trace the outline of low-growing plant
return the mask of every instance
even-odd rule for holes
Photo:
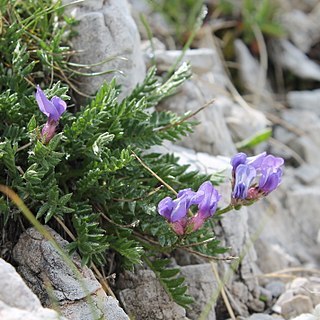
[[[11,0],[6,7],[1,2],[1,17],[2,25],[0,42],[4,58],[1,63],[0,74],[0,134],[0,183],[14,189],[26,205],[42,223],[48,224],[59,231],[56,221],[63,221],[63,225],[74,233],[75,239],[69,246],[70,252],[78,251],[84,264],[106,265],[109,252],[116,252],[119,269],[132,267],[143,262],[153,270],[171,298],[184,307],[192,302],[178,269],[168,267],[169,261],[165,257],[178,247],[206,257],[213,257],[227,250],[219,245],[213,231],[214,221],[220,218],[222,213],[241,206],[250,204],[274,190],[280,182],[282,161],[264,153],[252,159],[241,153],[233,157],[233,191],[230,204],[227,208],[219,208],[218,203],[220,196],[213,186],[221,181],[221,175],[205,175],[190,171],[186,165],[179,165],[176,157],[170,154],[161,154],[149,149],[167,140],[174,142],[190,132],[195,123],[189,120],[190,114],[180,115],[167,111],[160,112],[150,111],[163,99],[171,95],[191,75],[189,65],[183,63],[166,82],[158,77],[155,68],[150,69],[143,83],[137,85],[131,94],[122,100],[119,99],[120,88],[114,80],[109,83],[104,83],[93,99],[81,108],[73,108],[68,96],[68,87],[63,75],[67,59],[62,53],[67,51],[62,33],[54,28],[58,17],[62,19],[61,2],[43,1],[40,10],[38,1],[32,0],[22,2]],[[27,223],[14,206],[4,195],[0,197],[0,218],[1,228],[8,237],[10,226],[15,225],[17,235],[23,231],[16,223],[17,219],[27,228]],[[197,205],[197,213],[192,213],[193,207]]]

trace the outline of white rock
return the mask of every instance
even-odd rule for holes
[[[181,274],[185,277],[188,288],[188,293],[195,299],[195,303],[192,306],[186,313],[187,317],[191,319],[197,319],[212,297],[218,289],[218,286],[215,275],[214,275],[211,264],[205,263],[206,264],[201,264],[185,266],[181,267]],[[215,320],[215,307],[213,304],[212,307],[206,319],[209,320]]]
[[[320,150],[320,123],[317,114],[311,111],[299,111],[296,109],[291,110],[286,110],[281,113],[282,119],[287,122],[292,126],[303,132],[304,133],[300,135],[291,132],[284,134],[287,131],[279,130],[275,130],[275,137],[287,145],[302,157],[307,163],[315,166],[319,166]]]
[[[294,171],[295,176],[304,184],[310,185],[315,184],[320,184],[320,170],[319,166],[307,164],[304,164],[300,166]]]
[[[317,21],[316,12],[307,14],[299,10],[292,10],[281,15],[282,26],[283,25],[290,38],[293,42],[302,52],[307,53],[310,49],[312,45],[316,43],[319,39],[319,21]]]
[[[33,292],[26,285],[19,274],[15,271],[14,267],[4,261],[0,257],[0,319],[7,320],[44,320],[42,319],[51,320],[67,320],[63,317],[60,317],[56,311],[48,309],[42,307],[39,300]]]
[[[311,313],[313,308],[311,299],[307,296],[301,295],[297,295],[287,300],[282,303],[281,310],[281,314],[286,318],[291,318],[295,316],[301,315],[303,313]]]
[[[214,68],[215,61],[214,50],[207,48],[202,48],[198,49],[190,49],[186,51],[181,62],[181,63],[186,62],[190,62],[192,67],[192,71],[198,74],[202,74],[208,72]],[[182,50],[169,50],[165,51],[161,50],[156,50],[154,54],[155,54],[155,58],[157,67],[160,72],[168,71],[175,63],[182,53]],[[147,56],[146,64],[150,64],[150,59],[153,57]]]
[[[315,316],[311,314],[305,313],[303,314],[302,314],[297,317],[292,318],[291,320],[318,320],[320,319]]]
[[[268,196],[267,200],[262,200],[258,202],[253,206],[249,207],[249,222],[251,234],[256,235],[258,230],[260,240],[257,242],[264,245],[257,247],[257,252],[258,258],[257,263],[264,272],[270,272],[290,266],[298,266],[302,263],[307,263],[316,265],[320,260],[317,239],[320,223],[319,208],[320,188],[317,186],[308,187],[300,185],[293,176],[285,173],[283,177],[282,183],[276,191]],[[281,249],[280,254],[275,255],[271,250],[274,245]],[[282,259],[287,256],[290,259]],[[279,264],[282,260],[284,265]]]
[[[300,277],[296,277],[288,286],[288,290],[289,289],[296,295],[301,293],[305,293],[305,289],[304,288],[308,285],[309,281],[307,278]]]
[[[199,121],[200,125],[196,126],[193,133],[182,140],[180,144],[191,149],[212,154],[220,154],[226,156],[230,156],[236,153],[236,149],[225,121],[223,114],[224,103],[223,99],[217,98],[212,105],[203,110],[194,117],[194,120]],[[161,105],[161,109],[171,110],[179,114],[185,114],[187,111],[192,112],[198,109],[211,99],[213,98],[213,92],[207,94],[205,90],[209,91],[208,85],[205,89],[206,84],[203,80],[192,79],[187,81],[176,95],[165,100]]]
[[[292,91],[287,94],[287,100],[290,107],[299,110],[308,110],[312,111],[318,115],[319,117],[320,115],[320,109],[319,105],[320,97],[320,89],[316,89],[318,90],[306,91]]]
[[[46,289],[48,285],[52,288],[51,293],[54,297],[54,304],[58,304],[60,313],[70,320],[89,320],[99,318],[104,319],[127,320],[129,319],[123,310],[119,307],[118,302],[115,298],[107,296],[100,283],[96,280],[92,271],[86,267],[81,267],[81,261],[79,256],[74,253],[72,260],[76,266],[82,278],[79,278],[50,243],[38,232],[34,228],[30,228],[26,232],[22,234],[17,244],[14,249],[14,258],[19,264],[18,270],[35,293],[37,294],[44,305],[51,307],[53,303],[48,294]],[[55,232],[47,226],[48,230],[62,248],[65,248],[68,243],[64,240]]]
[[[278,0],[277,3],[278,4],[286,11],[295,10],[300,10],[305,12],[309,12],[313,10],[318,3],[318,0]]]
[[[33,311],[24,310],[19,308],[15,308],[7,305],[1,301],[0,302],[0,319],[7,320],[62,320],[67,320],[66,318],[61,316],[56,312],[52,310],[43,308],[40,308]],[[15,299],[19,299],[18,295]]]
[[[251,54],[247,46],[241,40],[237,39],[234,43],[235,47],[235,51],[239,65],[240,76],[243,81],[244,86],[251,92],[256,93],[259,89],[259,93],[263,95],[269,95],[269,92],[271,89],[265,77],[260,78],[261,68],[259,63]],[[265,89],[268,88],[268,90]]]
[[[87,69],[81,69],[81,71],[87,72],[101,72],[107,70],[121,70],[125,75],[123,76],[118,73],[108,74],[92,77],[81,77],[81,91],[89,95],[94,94],[100,87],[105,80],[110,81],[114,76],[122,86],[122,96],[126,96],[134,88],[136,84],[143,81],[145,74],[145,67],[140,46],[140,37],[135,22],[131,16],[128,4],[126,0],[122,0],[98,1],[93,0],[67,6],[67,13],[74,16],[80,23],[75,27],[77,35],[72,38],[72,48],[78,52],[73,58],[75,62],[88,65],[101,62],[111,57],[117,58],[104,64]],[[74,0],[64,0],[63,4],[71,4]],[[127,60],[119,59],[121,57]]]
[[[139,270],[134,273],[127,271],[120,276],[118,287],[120,287],[119,298],[122,304],[129,314],[138,319],[165,319],[180,320],[187,319],[185,309],[173,302],[166,293],[162,286],[151,270]]]
[[[255,242],[255,246],[257,253],[258,257],[257,261],[258,265],[262,272],[267,273],[272,272],[276,270],[281,270],[286,268],[295,266],[299,266],[299,262],[298,259],[291,255],[286,251],[284,247],[276,243],[272,243],[264,241],[264,239],[259,239]]]
[[[285,290],[285,286],[283,282],[279,281],[271,281],[266,285],[266,289],[270,291],[272,293],[273,297],[279,297]]]
[[[271,124],[263,113],[257,110],[253,109],[245,109],[236,104],[229,101],[230,108],[228,113],[226,115],[226,121],[229,128],[235,141],[240,141],[250,137],[259,132],[267,128]],[[228,99],[220,99],[224,101]]]
[[[270,315],[261,313],[257,313],[252,315],[246,320],[275,320],[275,318]]]
[[[316,305],[316,306],[313,313],[317,318],[317,320],[320,319],[320,304]]]
[[[320,66],[311,60],[300,50],[292,44],[287,40],[282,39],[273,42],[273,52],[272,56],[274,60],[284,68],[289,70],[298,77],[305,79],[309,79],[313,80],[320,81]]]

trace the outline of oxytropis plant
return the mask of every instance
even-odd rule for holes
[[[150,151],[151,147],[160,146],[165,139],[175,143],[190,132],[195,124],[190,121],[190,114],[179,115],[168,111],[151,111],[163,99],[171,95],[191,75],[189,64],[182,64],[167,81],[158,76],[155,68],[151,68],[143,81],[124,100],[119,98],[120,89],[115,80],[103,84],[95,96],[88,100],[87,104],[79,107],[73,99],[66,105],[68,87],[74,85],[74,73],[68,60],[71,50],[64,42],[64,30],[57,25],[58,19],[65,19],[65,27],[71,21],[63,16],[60,1],[43,0],[41,8],[35,0],[22,1],[12,0],[9,6],[0,6],[0,15],[2,23],[0,42],[3,59],[0,64],[0,182],[14,190],[41,223],[48,224],[57,231],[63,233],[65,229],[73,233],[74,240],[69,245],[69,252],[77,251],[86,265],[96,264],[111,273],[132,268],[136,265],[145,263],[153,270],[170,297],[184,308],[192,302],[178,268],[169,267],[170,262],[167,258],[177,248],[212,258],[227,250],[220,246],[213,231],[214,223],[222,213],[242,205],[248,205],[270,193],[280,183],[283,160],[264,153],[254,158],[239,153],[232,159],[233,173],[233,189],[229,207],[219,208],[221,196],[215,188],[223,179],[220,174],[206,175],[192,171],[185,165],[179,165],[177,157]],[[0,225],[2,232],[0,247],[6,242],[15,243],[20,235],[30,225],[6,196],[0,196]],[[169,185],[174,190],[181,190],[174,199],[168,197],[168,189],[163,185]]]

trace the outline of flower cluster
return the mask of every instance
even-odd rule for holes
[[[281,181],[282,173],[282,166],[284,163],[284,159],[271,155],[267,155],[265,152],[253,157],[249,157],[244,153],[238,153],[231,159],[232,171],[232,187],[231,202],[227,209],[220,212],[225,212],[243,205],[248,205],[265,196],[277,188]],[[213,216],[217,209],[218,202],[221,197],[216,189],[212,186],[211,182],[207,181],[200,186],[197,192],[187,189],[182,190],[177,194],[177,198],[173,200],[169,197],[164,198],[158,205],[158,211],[170,224],[175,233],[179,235],[184,235],[199,229],[207,219]],[[195,204],[198,208],[197,213],[193,216],[189,209]]]
[[[41,135],[45,143],[48,143],[52,139],[55,134],[56,128],[58,126],[59,120],[61,116],[66,110],[67,106],[65,102],[60,98],[56,96],[52,97],[52,99],[48,100],[44,93],[38,85],[37,90],[35,97],[40,110],[43,113],[48,117],[48,119],[42,130]]]
[[[247,157],[247,155],[243,153],[239,153],[231,159],[233,179],[232,184],[233,188],[232,195],[232,205],[238,205],[249,204],[267,195],[278,187],[281,181],[282,173],[282,166],[285,162],[282,158],[271,155],[268,155],[264,152],[254,157]]]
[[[182,190],[178,193],[177,197],[174,201],[169,197],[164,198],[158,205],[158,211],[171,225],[173,230],[179,235],[183,235],[199,229],[208,218],[212,217],[216,210],[218,202],[221,197],[216,189],[212,186],[211,182],[207,181],[200,186],[197,192],[192,191],[190,188]],[[188,217],[189,208],[193,205],[197,205],[198,209],[197,213],[193,216]]]

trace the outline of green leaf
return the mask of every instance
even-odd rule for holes
[[[185,279],[182,277],[178,277],[180,270],[176,268],[167,268],[168,263],[171,261],[167,259],[151,261],[148,257],[144,256],[144,260],[147,264],[154,272],[157,277],[167,293],[171,299],[180,305],[185,308],[193,302],[193,298],[186,293],[187,287],[183,285]]]
[[[261,143],[267,140],[271,137],[272,133],[272,129],[271,128],[267,128],[267,129],[260,131],[256,133],[252,136],[236,144],[237,149],[243,149],[252,148]]]
[[[27,128],[29,133],[30,132],[31,132],[35,130],[37,126],[37,124],[36,120],[35,115],[33,115],[28,123]]]

